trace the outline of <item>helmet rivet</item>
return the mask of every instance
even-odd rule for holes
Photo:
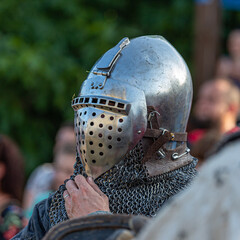
[[[140,130],[136,133],[141,134],[141,130]]]

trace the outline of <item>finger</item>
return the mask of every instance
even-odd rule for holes
[[[104,196],[105,195],[99,188],[95,183],[92,177],[87,177],[87,181],[92,188],[101,196]]]
[[[69,192],[66,190],[63,192],[63,196],[64,200],[65,198],[69,198],[70,196]]]
[[[70,197],[69,196],[64,199],[65,203],[65,207],[68,217],[71,218],[71,208],[72,202]],[[66,191],[64,191],[64,194],[66,194]]]
[[[79,189],[80,188],[82,191],[85,187],[85,189],[89,189],[89,185],[86,180],[86,178],[79,174],[79,176],[78,174],[75,178],[75,182]]]
[[[78,188],[77,186],[73,180],[69,180],[66,184],[67,192],[68,190],[69,195],[73,195],[71,194],[79,189]]]

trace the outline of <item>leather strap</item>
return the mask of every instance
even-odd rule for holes
[[[169,141],[174,141],[183,142],[187,141],[187,133],[185,132],[180,132],[178,133],[170,133],[171,135],[171,139],[170,137]],[[148,128],[145,133],[144,136],[145,137],[154,138],[158,138],[163,134],[164,130],[160,129],[150,129]],[[166,129],[165,131],[167,131]]]
[[[145,137],[155,138],[156,139],[152,145],[149,148],[143,159],[143,163],[147,162],[149,158],[150,158],[166,143],[170,141],[186,142],[187,140],[187,134],[186,132],[182,133],[172,133],[166,130],[159,129],[147,129],[144,136]]]

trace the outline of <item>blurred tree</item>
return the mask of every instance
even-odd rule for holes
[[[180,52],[190,65],[192,38],[193,2],[180,0],[159,1],[149,0],[116,1],[106,0],[71,0],[67,1],[61,0],[0,0],[0,94],[1,98],[0,109],[0,132],[10,135],[18,142],[25,156],[27,175],[38,164],[51,160],[52,150],[55,134],[62,122],[66,120],[73,120],[73,112],[70,106],[70,102],[73,94],[78,93],[81,83],[88,76],[86,72],[105,51],[113,46],[122,38],[126,36],[132,38],[140,35],[157,34],[165,36]]]

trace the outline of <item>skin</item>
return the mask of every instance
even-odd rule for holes
[[[236,126],[236,121],[239,108],[239,104],[233,101],[230,101],[227,96],[227,92],[230,91],[230,86],[227,80],[222,79],[218,79],[214,81],[207,82],[203,85],[199,93],[199,96],[195,106],[195,110],[194,113],[197,118],[203,121],[208,120],[212,121],[216,127],[217,127],[222,134],[230,130]]]
[[[75,159],[75,154],[66,154],[62,153],[57,155],[54,161],[55,169],[55,174],[53,184],[53,189],[56,190],[57,190],[60,185],[64,183],[64,181],[70,177],[73,173],[74,170],[73,167],[76,160]]]
[[[98,187],[94,182],[92,177],[85,178],[81,175],[77,175],[75,178],[75,181],[69,180],[66,184],[67,189],[63,194],[65,201],[65,207],[69,218],[76,218],[86,216],[91,213],[98,211],[110,211],[109,206],[109,202],[108,198]]]

